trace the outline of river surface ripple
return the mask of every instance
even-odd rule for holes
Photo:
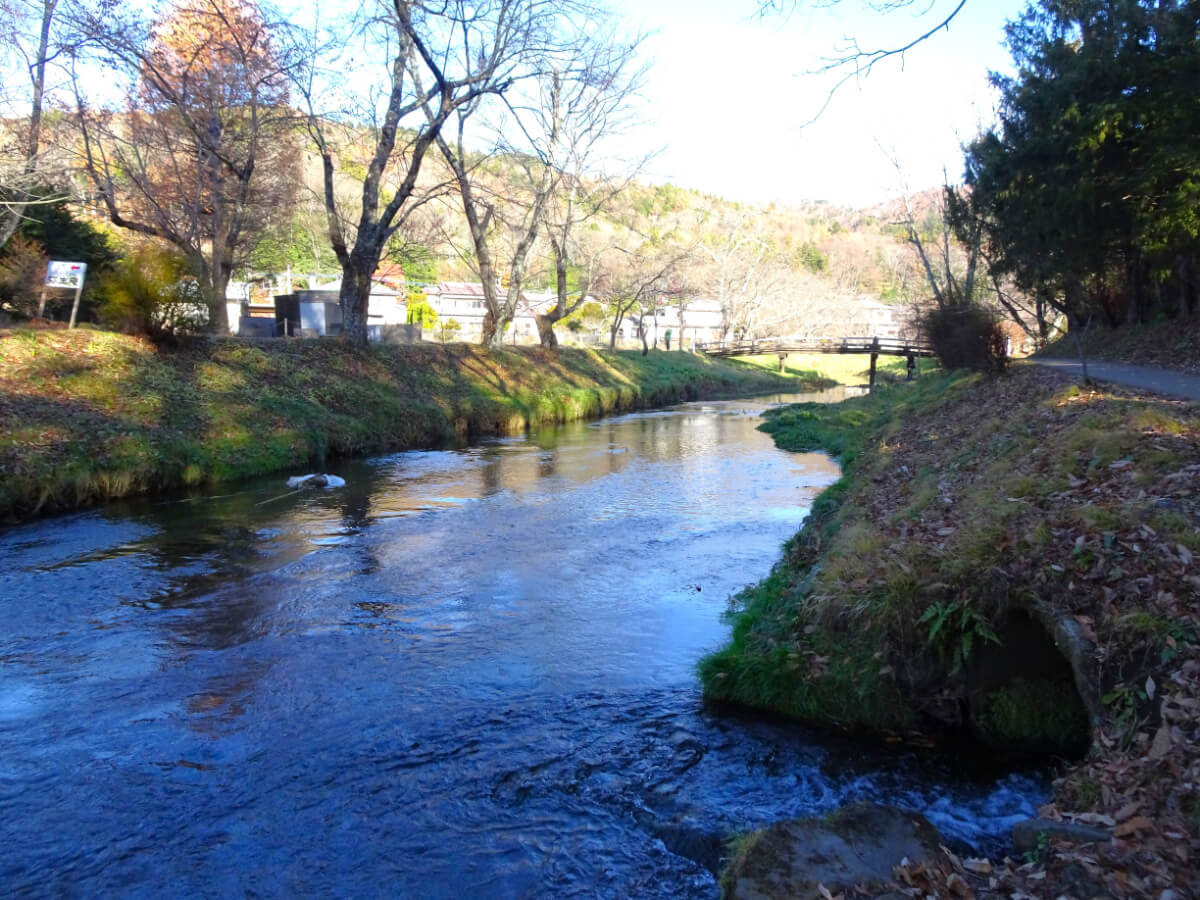
[[[942,759],[854,750],[790,725],[719,715],[703,709],[693,665],[728,635],[721,615],[732,592],[766,575],[818,491],[838,476],[823,454],[784,454],[754,428],[768,399],[682,405],[450,451],[409,452],[338,464],[347,488],[289,493],[279,477],[191,496],[123,503],[0,532],[0,885],[8,894],[90,896],[714,897],[723,836],[786,817],[819,813],[855,798],[889,802],[924,812],[959,844],[989,845],[1045,796],[1044,778],[1024,773],[981,781],[958,774]]]

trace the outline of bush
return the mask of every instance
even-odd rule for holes
[[[184,259],[178,254],[147,243],[124,259],[102,278],[98,290],[101,302],[100,311],[101,322],[108,327],[128,333],[145,335],[157,340],[176,333],[201,330],[207,321],[207,309]]]
[[[408,324],[417,324],[423,329],[434,329],[438,322],[438,315],[435,309],[429,303],[425,292],[411,289],[406,298],[406,320]]]
[[[922,328],[944,368],[949,369],[966,369],[992,374],[1003,372],[1008,363],[1005,338],[995,314],[979,306],[963,304],[944,308],[933,309],[923,315],[921,321]]]
[[[3,255],[0,259],[0,308],[12,311],[25,318],[33,318],[37,313],[40,292],[45,278],[48,259],[41,245],[18,233],[13,235],[3,250]]]

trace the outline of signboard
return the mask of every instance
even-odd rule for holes
[[[80,262],[51,260],[48,265],[45,283],[47,287],[65,288],[78,290],[82,286],[86,270],[86,263]]]

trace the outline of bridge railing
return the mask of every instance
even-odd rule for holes
[[[774,353],[810,352],[827,353],[869,353],[905,356],[934,356],[932,346],[926,341],[861,336],[851,337],[796,339],[778,338],[745,341],[697,342],[695,350],[714,356],[767,355]]]

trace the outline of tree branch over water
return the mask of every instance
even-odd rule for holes
[[[878,63],[891,58],[899,58],[902,64],[906,53],[943,30],[948,30],[950,24],[965,7],[967,0],[958,0],[949,14],[939,17],[933,12],[938,0],[921,0],[927,7],[916,15],[916,20],[926,29],[900,45],[864,48],[856,36],[848,35],[833,48],[832,56],[823,57],[820,66],[803,73],[807,75],[837,74],[837,79],[829,90],[820,108],[804,125],[810,125],[823,115],[839,89],[849,82],[867,77]],[[761,18],[776,16],[788,19],[801,5],[803,0],[759,0],[758,13]],[[867,0],[862,5],[881,16],[914,6],[917,0]],[[815,4],[817,8],[828,9],[842,4],[845,0],[824,0]],[[928,26],[929,18],[937,18],[936,25]]]

